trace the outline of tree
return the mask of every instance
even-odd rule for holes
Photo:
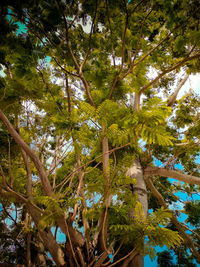
[[[186,250],[190,258],[200,262],[199,241],[199,203],[188,202],[183,204],[182,212],[188,214],[188,222],[195,226],[195,231],[179,220],[179,211],[169,208],[175,203],[180,203],[177,192],[185,192],[190,196],[198,191],[200,183],[199,165],[196,161],[199,154],[199,121],[200,99],[191,90],[181,99],[177,100],[178,93],[190,75],[199,72],[200,60],[199,1],[192,0],[154,1],[141,0],[127,1],[119,0],[101,1],[69,0],[27,1],[1,1],[1,15],[0,62],[5,75],[1,77],[0,84],[1,98],[0,123],[0,144],[1,148],[0,163],[0,194],[4,212],[9,217],[14,215],[10,211],[13,206],[19,209],[20,218],[12,223],[21,225],[24,221],[23,235],[26,257],[20,264],[33,265],[33,250],[42,255],[37,264],[43,266],[48,265],[46,251],[50,253],[57,266],[143,266],[143,256],[147,254],[154,258],[156,245],[164,245],[178,253]],[[65,244],[60,243],[52,232],[53,228],[62,230],[66,237]],[[17,28],[23,24],[26,30],[20,33]],[[161,168],[154,163],[158,160],[163,163]],[[170,182],[169,177],[182,182]],[[182,170],[177,169],[177,164],[181,164]],[[150,208],[153,212],[147,213]]]

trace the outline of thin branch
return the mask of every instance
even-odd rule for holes
[[[86,172],[85,173],[85,174],[89,174],[91,172],[96,168],[102,163],[102,160],[100,161],[90,170]]]
[[[12,217],[5,207],[3,203],[1,203],[1,204],[3,208],[3,213],[4,211],[6,215],[13,221],[15,225],[17,225],[17,221]]]
[[[29,162],[28,163],[28,158],[26,152],[22,149],[21,148],[21,153],[23,158],[26,169],[27,175],[27,188],[26,190],[28,198],[32,199],[31,194],[32,196],[32,174]]]
[[[54,159],[53,159],[55,163],[56,166],[57,163],[57,159],[58,157],[57,152],[59,155],[59,148],[58,150],[59,144],[60,136],[56,136],[56,140],[55,149]],[[52,184],[53,190],[55,189],[56,181],[56,177],[57,173],[55,172],[53,176],[53,186]]]
[[[90,164],[103,156],[103,153],[101,154],[88,162],[82,165],[78,168],[77,168],[72,172],[64,178],[64,179],[61,183],[56,186],[57,187],[61,186],[62,184],[66,182],[66,180],[74,174],[76,173],[79,168],[84,168],[88,166]],[[126,144],[119,147],[114,148],[106,152],[105,153],[105,154],[109,153],[110,154],[114,152],[115,151],[119,150],[132,144],[136,141],[134,140],[131,141]]]
[[[60,2],[57,0],[57,3],[61,13],[62,14],[65,28],[65,37],[67,44],[68,49],[70,53],[71,57],[78,72],[79,72],[80,67],[78,63],[72,50],[70,40],[69,42],[69,37],[68,26],[67,22],[66,17],[61,6],[60,7]]]
[[[111,25],[109,14],[108,1],[109,0],[106,0],[106,7],[108,22],[110,27],[111,41],[113,40],[113,34],[112,30]],[[112,53],[113,63],[114,67],[116,67],[115,58],[115,53],[113,43],[112,41]]]
[[[126,17],[125,26],[122,39],[121,57],[121,65],[120,69],[116,75],[115,79],[114,80],[110,91],[108,97],[108,99],[110,99],[115,88],[119,79],[119,76],[123,69],[124,61],[124,54],[125,42],[126,34],[128,26],[128,13],[126,5],[126,4],[125,2]]]
[[[80,170],[82,169],[79,169],[79,182],[76,195],[76,199],[79,197],[81,189],[83,183],[84,173],[81,172],[80,174]],[[74,220],[77,212],[78,207],[78,203],[76,202],[74,206],[74,210],[72,219]]]
[[[80,78],[78,74],[67,71],[64,67],[60,64],[55,56],[52,57],[53,59],[56,63],[61,69],[62,70],[66,73],[66,74],[71,75],[75,77],[79,77]]]
[[[34,209],[40,212],[40,214],[44,213],[45,212],[38,207],[32,202],[31,202],[27,199],[26,198],[26,197],[21,194],[16,192],[8,186],[4,187],[3,187],[0,185],[1,190],[4,190],[2,191],[0,191],[0,195],[1,194],[3,195],[3,197],[6,192],[9,192],[19,199],[20,199],[21,202],[27,204],[31,205]],[[6,198],[7,196],[7,195],[5,196]]]
[[[4,64],[6,67],[8,71],[10,78],[13,79],[13,75],[9,65],[9,63],[5,62],[4,63]]]
[[[96,0],[95,12],[91,27],[89,37],[89,41],[88,50],[85,56],[83,61],[80,66],[79,72],[82,72],[84,66],[88,58],[89,54],[91,50],[91,40],[92,34],[94,27],[96,16],[97,14],[98,0]]]
[[[136,111],[139,110],[140,100],[142,93],[151,86],[153,85],[161,78],[166,74],[174,70],[175,70],[180,67],[185,63],[196,58],[200,57],[200,53],[198,53],[192,56],[188,56],[173,66],[172,66],[161,73],[149,83],[141,88],[139,92],[135,94],[135,109]],[[190,51],[189,55],[191,53]]]
[[[171,33],[172,32],[168,33],[166,37],[163,39],[154,47],[148,52],[140,59],[136,62],[134,64],[134,60],[130,67],[128,71],[123,75],[122,79],[123,79],[134,70],[132,69],[143,61],[149,56],[163,43],[168,40],[171,34]]]
[[[68,106],[68,111],[70,115],[71,113],[71,93],[68,81],[68,77],[69,76],[65,75],[65,86],[66,90],[65,90],[67,94]]]
[[[116,76],[114,80],[110,91],[108,97],[108,99],[110,99],[114,90],[116,86],[118,81],[119,81],[119,77],[120,71],[119,71]]]
[[[125,40],[127,31],[129,19],[129,15],[128,13],[126,1],[124,1],[123,0],[126,14],[125,26],[122,39],[122,43],[121,54],[121,65],[119,73],[121,73],[121,72],[123,69],[124,60],[124,56]]]
[[[152,8],[148,14],[147,14],[143,20],[142,25],[140,31],[140,37],[137,42],[136,47],[135,53],[133,59],[132,64],[131,62],[131,66],[134,66],[134,63],[138,53],[140,43],[142,38],[142,34],[145,22],[150,14],[151,14],[153,10]]]
[[[23,160],[25,165],[27,176],[27,182],[26,191],[27,195],[30,200],[33,200],[32,193],[32,173],[28,159],[26,152],[22,149],[21,148],[21,152]],[[20,135],[20,121],[18,117],[17,118],[17,130]]]
[[[196,232],[184,224],[182,222],[182,226],[187,229],[187,230],[191,232],[195,235],[196,235],[199,240],[200,240],[200,235]]]
[[[94,266],[95,267],[101,267],[102,265],[102,264],[108,256],[107,252],[105,250],[101,255],[99,259]],[[89,267],[93,265],[91,264],[90,264]]]
[[[79,247],[78,246],[77,251],[80,261],[81,265],[81,267],[86,267],[85,263],[84,258]]]
[[[105,262],[107,263],[100,265],[103,266],[107,266],[114,258],[116,256],[120,250],[123,244],[123,241],[119,246],[117,250],[116,251],[109,260],[110,261]]]
[[[115,265],[129,257],[129,256],[134,254],[135,257],[138,253],[135,248],[133,250],[123,257],[112,264],[108,266],[110,267],[115,266]]]
[[[161,73],[148,84],[142,87],[139,92],[140,94],[140,95],[147,89],[152,85],[154,84],[161,78],[166,74],[174,70],[175,70],[180,67],[185,63],[192,60],[197,58],[200,57],[200,53],[198,53],[192,56],[188,56],[173,66],[172,66]]]
[[[88,98],[91,105],[95,107],[95,104],[90,93],[89,86],[83,74],[82,70],[81,70],[77,60],[72,50],[71,45],[69,38],[68,24],[67,23],[66,17],[61,6],[60,7],[60,2],[57,0],[57,3],[61,13],[63,17],[65,29],[65,36],[67,44],[68,50],[70,54],[75,66],[77,71],[78,71],[80,79],[81,79],[84,85],[86,92]]]
[[[10,186],[7,180],[2,167],[0,163],[0,175],[2,176],[3,180],[3,186],[6,186],[4,187],[9,186]]]
[[[138,255],[139,257],[140,255],[137,251],[133,251],[130,256],[126,259],[125,260],[121,266],[122,267],[128,267],[130,262]],[[139,265],[138,262],[137,264]],[[142,258],[143,260],[143,257]]]
[[[47,174],[51,174],[60,163],[64,161],[62,160],[65,160],[68,155],[70,152],[70,151],[66,154],[65,154],[70,147],[71,147],[72,143],[71,141],[69,144],[65,149],[65,150],[59,158],[58,162],[57,163],[56,165],[55,162],[55,154],[52,162],[52,163],[47,172]],[[62,142],[61,145],[63,144]]]
[[[149,56],[159,47],[166,41],[172,37],[173,37],[172,33],[179,28],[183,26],[183,24],[179,24],[181,25],[177,25],[173,30],[168,33],[164,39],[160,40],[160,42],[150,50],[142,57],[137,61],[134,64],[134,60],[132,63],[130,67],[127,72],[123,75],[122,79],[123,79],[129,74],[132,72],[133,68],[142,62]],[[184,22],[187,23],[188,19]]]
[[[44,84],[46,85],[46,89],[48,90],[52,97],[55,103],[57,108],[60,113],[60,114],[65,116],[65,115],[61,109],[60,108],[56,101],[55,97],[52,92],[47,82],[46,81],[42,72],[38,67],[37,69],[41,76]]]

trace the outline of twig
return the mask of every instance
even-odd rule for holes
[[[91,50],[91,42],[92,32],[94,28],[95,21],[97,13],[98,1],[99,0],[96,0],[95,12],[91,27],[89,37],[89,43],[88,50],[85,56],[83,61],[80,66],[79,72],[81,73],[86,62],[88,57]]]
[[[77,172],[78,169],[86,167],[90,164],[103,156],[103,153],[88,162],[75,169],[73,172],[66,176],[62,182],[56,186],[56,188],[60,186],[70,177]],[[104,154],[110,153],[108,154],[110,154],[114,152],[115,151],[119,150],[132,144],[136,141],[134,140],[131,141],[126,144],[116,148],[114,148],[110,150],[105,153]]]

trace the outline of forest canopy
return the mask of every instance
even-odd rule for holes
[[[158,266],[196,266],[195,262],[200,263],[200,200],[199,195],[200,175],[199,171],[200,133],[200,97],[189,88],[183,97],[178,97],[180,90],[192,74],[198,74],[200,67],[200,39],[199,20],[200,4],[198,0],[47,0],[1,1],[0,6],[0,156],[0,201],[2,209],[0,213],[0,263],[17,264],[28,266],[65,266],[96,267],[105,266],[142,267],[144,256],[149,255],[153,260],[157,254]],[[167,251],[157,253],[155,246],[168,247]],[[60,230],[66,238],[62,242],[57,236]]]

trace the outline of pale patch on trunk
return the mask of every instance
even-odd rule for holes
[[[144,219],[146,219],[148,214],[148,205],[147,192],[146,185],[144,179],[144,173],[141,164],[140,165],[139,161],[135,160],[131,167],[128,170],[126,174],[128,176],[134,179],[136,179],[137,183],[135,184],[133,184],[133,194],[137,194],[138,199],[137,197],[138,202],[142,205]],[[132,259],[129,260],[125,265],[125,266],[134,267],[142,267],[144,266],[143,255],[140,253]],[[132,208],[129,212],[129,214],[130,218],[134,218],[135,214],[134,208]]]
[[[133,194],[137,194],[138,198],[138,202],[142,205],[145,218],[147,217],[148,211],[148,205],[147,192],[146,185],[144,179],[144,175],[143,170],[141,165],[138,161],[134,161],[133,165],[129,168],[126,174],[128,176],[132,178],[136,179],[137,183],[133,185]],[[134,210],[130,211],[130,215],[133,219],[134,215]]]

